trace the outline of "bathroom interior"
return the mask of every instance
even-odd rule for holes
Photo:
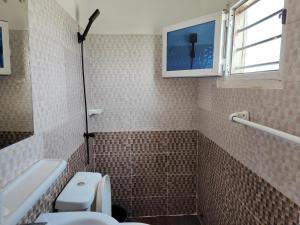
[[[138,225],[300,225],[300,0],[49,0],[0,0],[0,225],[34,224],[40,225]]]

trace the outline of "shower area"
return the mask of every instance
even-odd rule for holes
[[[113,204],[121,206],[127,210],[131,220],[154,224],[169,220],[164,216],[193,215],[183,219],[192,220],[196,217],[204,224],[274,224],[297,224],[299,208],[291,198],[296,199],[293,190],[285,187],[281,181],[285,180],[295,187],[297,181],[285,173],[284,166],[289,167],[292,174],[297,173],[296,164],[289,164],[294,157],[298,157],[298,152],[292,150],[292,154],[285,154],[279,149],[296,149],[298,145],[289,143],[252,129],[245,129],[239,125],[229,122],[228,116],[238,108],[249,108],[254,112],[260,108],[256,101],[257,97],[264,100],[263,104],[272,107],[274,99],[268,96],[277,95],[275,102],[299,92],[292,85],[290,90],[275,90],[218,89],[214,79],[208,78],[163,79],[161,75],[162,39],[161,35],[106,35],[90,34],[85,43],[85,59],[87,94],[87,104],[89,109],[104,109],[100,115],[89,116],[89,128],[91,133],[95,134],[95,138],[90,139],[90,170],[111,175]],[[271,153],[276,148],[278,155]],[[252,118],[256,119],[258,115],[254,114]],[[282,109],[283,114],[288,109]]]

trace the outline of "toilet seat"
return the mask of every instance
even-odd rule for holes
[[[112,216],[112,212],[111,195],[111,188],[110,177],[107,175],[105,175],[100,181],[97,188],[96,199],[96,212],[100,212],[110,216]]]
[[[57,216],[69,215],[73,215],[77,217],[81,217],[90,216],[96,219],[105,215],[101,214],[105,214],[110,217],[112,216],[111,188],[110,177],[107,175],[103,177],[100,173],[84,172],[77,172],[63,190],[56,200],[55,207],[59,212],[49,215],[49,218],[53,218]],[[133,222],[120,223],[118,224],[131,225],[148,225],[148,224]],[[93,209],[99,213],[88,212]],[[76,214],[75,211],[80,211]],[[65,215],[64,212],[69,212]],[[95,205],[92,205],[94,201]]]
[[[96,212],[100,212],[110,216],[112,216],[112,212],[111,193],[111,188],[110,177],[107,175],[105,175],[100,181],[97,188],[96,199]],[[130,225],[149,225],[144,223],[130,222],[124,222],[119,224]]]

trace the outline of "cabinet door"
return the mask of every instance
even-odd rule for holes
[[[226,15],[222,12],[217,13],[194,19],[170,26],[164,29],[163,34],[163,77],[195,77],[218,76],[223,75],[223,70],[225,33]]]

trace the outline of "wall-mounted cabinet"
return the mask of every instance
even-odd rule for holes
[[[225,25],[226,21],[225,14],[221,12],[194,19],[170,26],[165,28],[163,32],[163,77],[169,78],[176,77],[202,77],[219,76],[223,75],[224,61]]]

